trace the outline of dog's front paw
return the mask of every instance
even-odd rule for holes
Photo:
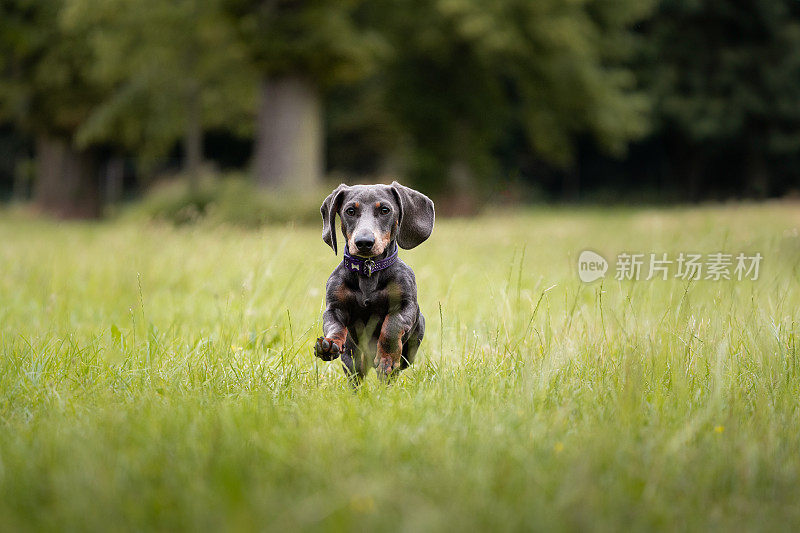
[[[325,337],[321,337],[317,339],[314,349],[315,355],[325,361],[331,361],[338,358],[341,352],[341,347],[333,340]]]
[[[376,368],[379,378],[384,379],[388,379],[399,369],[400,363],[400,359],[394,360],[388,356],[383,356],[378,359]]]

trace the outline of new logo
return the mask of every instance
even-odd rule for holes
[[[578,262],[578,272],[580,280],[587,283],[592,282],[604,276],[608,269],[608,263],[601,255],[589,250],[585,250],[579,255]]]

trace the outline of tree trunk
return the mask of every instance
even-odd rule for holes
[[[580,200],[580,192],[581,188],[579,163],[577,159],[572,166],[564,170],[562,195],[564,199],[572,202],[576,202]]]
[[[185,153],[184,168],[185,173],[189,182],[189,188],[192,193],[196,193],[199,187],[199,182],[203,156],[202,152],[203,148],[203,134],[201,122],[201,116],[200,93],[195,84],[191,84],[193,85],[187,96],[186,125],[184,140],[184,149]]]
[[[702,156],[703,147],[692,144],[681,135],[675,134],[670,148],[672,168],[676,178],[679,176],[683,199],[689,202],[696,202],[700,199],[701,185],[704,193],[708,195],[707,184],[704,179],[704,162]]]
[[[700,188],[702,180],[703,172],[702,157],[695,151],[690,148],[689,151],[690,152],[686,159],[686,189],[687,199],[692,203],[700,201]],[[709,193],[706,189],[705,194]]]
[[[447,174],[447,193],[443,199],[436,204],[441,206],[441,212],[446,215],[461,216],[472,215],[476,213],[478,207],[477,197],[477,186],[474,174],[469,164],[464,160],[459,158],[453,160],[449,166]]]
[[[770,184],[769,171],[763,154],[754,142],[750,147],[747,165],[748,179],[748,186],[752,195],[760,199],[766,198],[770,192]]]
[[[265,187],[289,187],[300,190],[314,185],[320,181],[323,171],[323,130],[322,107],[317,89],[309,82],[298,77],[284,77],[264,80],[261,91],[254,160],[256,178],[259,185]]]
[[[65,218],[98,218],[101,214],[101,206],[99,181],[95,166],[90,153],[86,151],[77,151],[69,143],[57,138],[40,135],[36,141],[37,157],[37,176],[34,192],[34,202],[40,210],[55,216]]]
[[[30,160],[26,157],[23,161],[18,161],[14,168],[13,186],[12,193],[12,198],[14,201],[21,202],[28,200],[30,192],[30,184],[33,180],[31,174],[32,166]]]
[[[184,86],[186,102],[185,112],[184,147],[184,155],[183,170],[187,178],[190,192],[194,195],[198,192],[203,155],[203,138],[201,88],[198,76],[198,70],[200,42],[195,38],[196,34],[191,34],[183,49],[185,67],[190,74],[186,77]],[[199,24],[200,10],[199,0],[190,0],[189,22],[195,27]]]
[[[107,205],[116,205],[121,201],[123,193],[124,179],[124,159],[118,155],[114,155],[108,161],[105,170],[105,201]]]

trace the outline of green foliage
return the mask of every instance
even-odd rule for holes
[[[352,16],[362,0],[281,0],[266,2],[259,0],[223,0],[234,25],[248,49],[252,60],[263,75],[268,77],[305,76],[318,86],[325,86],[333,83],[352,82],[362,77],[372,64],[373,54],[382,48],[380,35],[361,27]]]
[[[319,334],[324,282],[338,260],[320,239],[320,227],[267,227],[255,232],[224,226],[198,231],[161,224],[58,224],[16,221],[0,213],[0,296],[0,528],[8,530],[185,530],[297,530],[458,531],[467,530],[620,531],[794,530],[800,527],[800,412],[797,401],[800,390],[800,294],[795,273],[800,255],[796,204],[656,210],[539,209],[467,220],[439,220],[430,241],[401,255],[414,268],[428,329],[416,363],[391,387],[379,386],[373,373],[359,393],[350,392],[337,361],[326,363],[313,359],[312,344]],[[582,285],[574,272],[578,252],[589,245],[609,258],[618,251],[760,251],[765,259],[759,281],[647,281]]]
[[[553,165],[570,165],[574,159],[576,138],[589,134],[602,146],[615,153],[623,152],[628,142],[647,131],[647,97],[636,90],[634,74],[624,64],[636,44],[630,26],[647,13],[650,3],[637,1],[605,2],[582,2],[506,0],[489,3],[472,0],[446,0],[434,2],[373,2],[373,17],[389,37],[394,52],[381,74],[385,77],[387,106],[413,143],[422,166],[437,165],[428,174],[444,175],[453,162],[464,161],[484,175],[491,170],[492,153],[507,136],[508,130],[521,128],[535,152]]]
[[[158,0],[111,0],[98,4],[89,0],[66,0],[65,24],[85,37],[95,56],[91,73],[96,82],[107,88],[109,95],[99,102],[78,133],[77,139],[81,144],[103,141],[120,145],[137,154],[142,162],[151,164],[160,160],[184,133],[188,122],[196,114],[201,128],[226,128],[240,134],[250,132],[255,99],[256,75],[248,63],[244,49],[238,43],[230,26],[223,23],[220,1],[183,0],[166,2]]]
[[[9,0],[0,3],[0,73],[0,119],[11,121],[26,131],[60,136],[70,139],[91,112],[94,105],[103,95],[103,88],[94,83],[89,73],[93,60],[92,51],[82,33],[64,25],[61,19],[65,1]]]
[[[800,137],[795,133],[800,125],[800,26],[800,4],[792,0],[743,2],[670,0],[664,1],[648,25],[647,55],[642,69],[657,107],[657,115],[666,126],[677,128],[693,142],[741,140],[763,153],[796,152],[800,147]]]
[[[215,130],[244,137],[258,134],[254,125],[259,84],[265,78],[293,77],[324,96],[329,169],[353,175],[392,173],[442,193],[492,180],[505,188],[511,176],[546,181],[535,172],[544,163],[552,175],[573,169],[579,147],[597,146],[613,156],[623,156],[628,145],[652,131],[651,141],[662,158],[659,182],[685,180],[702,188],[714,169],[726,181],[736,181],[735,173],[750,175],[762,191],[769,191],[770,175],[790,188],[796,182],[800,144],[800,5],[797,1],[595,0],[496,0],[403,0],[271,0],[106,0],[8,0],[0,3],[0,120],[28,136],[58,137],[76,151],[135,155],[141,176],[147,178],[183,136],[196,168],[204,131]],[[580,178],[608,182],[610,173],[586,171]]]
[[[179,177],[156,184],[139,204],[133,207],[132,212],[151,219],[167,221],[177,225],[191,224],[201,222],[214,225],[227,224],[245,227],[258,227],[268,223],[317,223],[320,219],[319,206],[326,193],[313,194],[308,191],[297,192],[283,191],[262,191],[243,176],[231,176],[221,177],[207,176],[194,191],[185,180]]]

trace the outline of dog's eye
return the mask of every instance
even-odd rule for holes
[[[355,216],[355,209],[352,207],[348,207],[345,211],[345,213],[349,216]]]
[[[380,212],[382,215],[386,215],[390,213],[390,209],[388,207],[384,206],[382,208],[381,206]]]

